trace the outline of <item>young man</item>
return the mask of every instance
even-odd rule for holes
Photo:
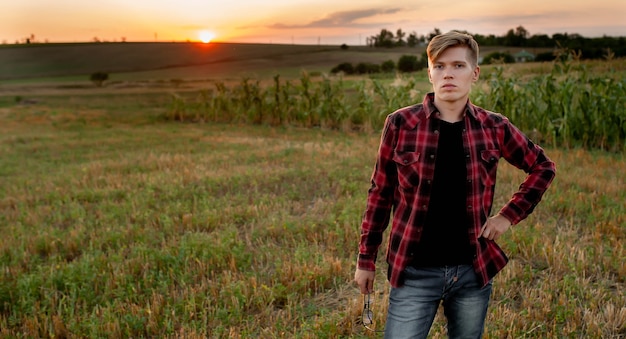
[[[471,35],[453,31],[432,38],[427,48],[429,62],[428,73],[434,92],[426,95],[423,103],[401,109],[387,116],[367,199],[367,207],[362,220],[359,254],[354,280],[364,294],[372,292],[377,252],[393,211],[393,218],[387,253],[388,277],[391,287],[385,333],[386,338],[426,338],[440,303],[444,306],[449,338],[481,338],[494,276],[506,265],[508,259],[495,241],[512,225],[519,223],[533,211],[555,176],[555,165],[544,153],[543,149],[533,143],[505,117],[474,105],[469,100],[470,86],[479,79],[478,45]],[[491,216],[497,165],[501,157],[528,174],[519,189],[495,215]]]

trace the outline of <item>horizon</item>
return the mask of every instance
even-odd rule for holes
[[[203,42],[312,45],[366,45],[367,38],[376,35],[384,28],[395,33],[399,29],[408,34],[427,35],[436,28],[444,32],[455,29],[468,31],[473,34],[503,36],[511,29],[522,25],[531,35],[578,34],[586,38],[626,36],[626,1],[614,0],[598,0],[592,3],[580,1],[556,1],[547,3],[539,0],[512,0],[505,4],[488,0],[476,0],[469,4],[465,2],[399,0],[390,5],[381,0],[347,0],[339,4],[326,0],[320,0],[313,4],[310,0],[278,0],[269,4],[254,0],[242,0],[218,4],[216,0],[202,1],[190,1],[185,4],[175,3],[169,0],[137,1],[130,3],[114,0],[107,4],[82,2],[78,0],[64,0],[51,4],[44,0],[31,0],[28,4],[21,2],[6,3],[0,13],[0,44],[24,43],[27,39],[34,43],[137,42]]]
[[[204,42],[199,39],[193,40],[152,41],[148,40],[142,41],[132,41],[127,40],[123,41],[106,40],[96,41],[39,41],[24,43],[26,42],[8,42],[4,43],[0,42],[0,47],[21,46],[30,45],[28,46],[57,45],[72,45],[111,44],[192,44],[199,45],[222,44],[266,45],[305,46],[325,46],[340,47],[343,43],[307,43],[275,42],[258,42],[236,41],[225,41],[213,40],[209,42]],[[605,35],[592,37],[583,35],[576,32],[563,32],[569,35],[577,34],[586,39],[599,39],[605,37],[617,39],[622,38],[626,38],[626,35],[616,36]],[[387,48],[389,47],[373,47],[364,43],[361,45],[352,45],[346,44],[347,46],[358,47]],[[505,36],[506,32],[500,35],[494,34],[497,37]],[[476,33],[468,32],[471,36],[476,36]],[[402,46],[406,48],[413,48],[408,46]],[[551,39],[553,35],[548,35]],[[554,34],[562,34],[558,32]],[[518,46],[522,48],[525,46]],[[393,48],[399,48],[397,46]]]

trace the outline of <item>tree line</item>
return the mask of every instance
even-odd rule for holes
[[[347,75],[360,74],[358,75],[380,73],[388,73],[395,72],[396,70],[402,73],[406,73],[415,72],[428,67],[426,51],[424,51],[420,59],[415,55],[403,55],[398,59],[397,63],[392,60],[387,60],[380,64],[364,62],[360,62],[355,65],[349,62],[343,62],[331,69],[332,74],[342,73]]]
[[[597,59],[606,57],[608,52],[615,57],[621,57],[626,56],[626,37],[616,37],[604,36],[596,38],[588,38],[576,33],[556,33],[551,36],[544,34],[531,34],[522,25],[508,30],[503,36],[475,34],[465,31],[460,31],[472,35],[481,46],[529,47],[540,48],[558,48],[579,51],[582,59]],[[437,27],[431,33],[419,35],[414,31],[407,34],[401,29],[397,29],[395,33],[391,30],[383,29],[377,34],[366,38],[366,44],[371,47],[413,47],[427,44],[433,37],[442,33]]]

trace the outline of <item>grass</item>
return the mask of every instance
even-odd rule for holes
[[[157,94],[111,94],[42,96],[36,105],[17,105],[8,96],[0,99],[0,220],[4,235],[0,243],[0,337],[73,337],[298,338],[352,338],[375,337],[357,323],[363,301],[351,281],[355,263],[360,220],[379,136],[376,132],[353,134],[320,129],[164,122],[169,97]],[[486,338],[562,337],[617,338],[626,336],[625,257],[626,229],[624,179],[626,161],[621,153],[547,148],[548,154],[557,162],[559,173],[543,202],[527,220],[511,229],[500,242],[513,260],[496,279],[486,327]],[[502,163],[495,205],[502,205],[522,180],[522,173]],[[384,306],[388,291],[381,254],[374,307],[378,326],[384,326]],[[437,339],[445,333],[443,318],[439,314],[430,335]]]
[[[323,51],[278,56],[267,55],[267,45],[240,54],[241,59],[208,64],[177,48],[195,48],[190,44],[172,44],[175,48],[151,54],[159,60],[178,60],[185,65],[160,69],[143,58],[144,71],[137,68],[137,58],[148,54],[127,51],[124,60],[104,57],[115,50],[95,54],[97,63],[113,59],[122,68],[104,88],[93,88],[77,63],[75,76],[56,72],[65,65],[51,65],[59,51],[37,51],[51,61],[40,65],[29,46],[18,53],[26,53],[19,67],[3,62],[12,72],[25,72],[14,80],[3,80],[0,95],[0,220],[4,236],[0,242],[0,338],[156,337],[215,338],[354,338],[377,337],[360,326],[361,297],[352,283],[360,222],[379,136],[377,131],[356,133],[304,128],[171,122],[164,119],[171,107],[171,91],[194,98],[198,89],[214,87],[215,80],[239,84],[241,76],[270,81],[278,69],[282,79],[299,78],[302,63],[314,65],[308,70],[324,72],[341,62],[398,59],[373,50]],[[623,152],[588,151],[576,148],[559,149],[544,145],[558,167],[558,177],[533,215],[507,233],[500,241],[512,260],[496,280],[486,328],[486,338],[626,338],[625,251],[626,233],[624,179],[626,164]],[[521,182],[523,174],[503,163],[500,171],[495,207],[504,203]],[[388,293],[384,260],[381,254],[373,307],[379,328],[384,326],[385,304]],[[506,71],[521,78],[550,71],[543,63],[508,66]],[[619,63],[590,65],[590,71],[620,78],[625,63]],[[446,333],[442,314],[438,314],[430,336],[439,339]],[[2,47],[0,58],[12,55],[14,49]],[[429,86],[422,77],[417,85]],[[484,66],[486,76],[494,66]]]
[[[73,76],[82,76],[87,80],[92,72],[101,71],[111,73],[111,80],[143,80],[176,78],[191,79],[223,79],[227,77],[238,79],[243,76],[272,76],[275,70],[280,70],[281,76],[298,76],[303,65],[308,65],[308,71],[328,71],[341,62],[372,62],[379,63],[391,59],[395,61],[403,54],[413,53],[418,54],[425,48],[398,48],[383,51],[363,46],[352,46],[347,50],[341,50],[339,46],[327,45],[252,44],[222,43],[78,43],[67,44],[0,45],[0,81],[8,81],[12,82],[16,79],[34,79]]]

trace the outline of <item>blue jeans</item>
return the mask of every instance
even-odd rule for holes
[[[389,306],[385,330],[385,338],[393,339],[406,338],[426,338],[431,327],[440,303],[443,303],[444,313],[447,319],[448,338],[481,338],[492,288],[491,281],[487,286],[482,287],[471,265],[433,267],[422,268],[406,267],[404,285],[398,288],[391,288],[389,299]]]

